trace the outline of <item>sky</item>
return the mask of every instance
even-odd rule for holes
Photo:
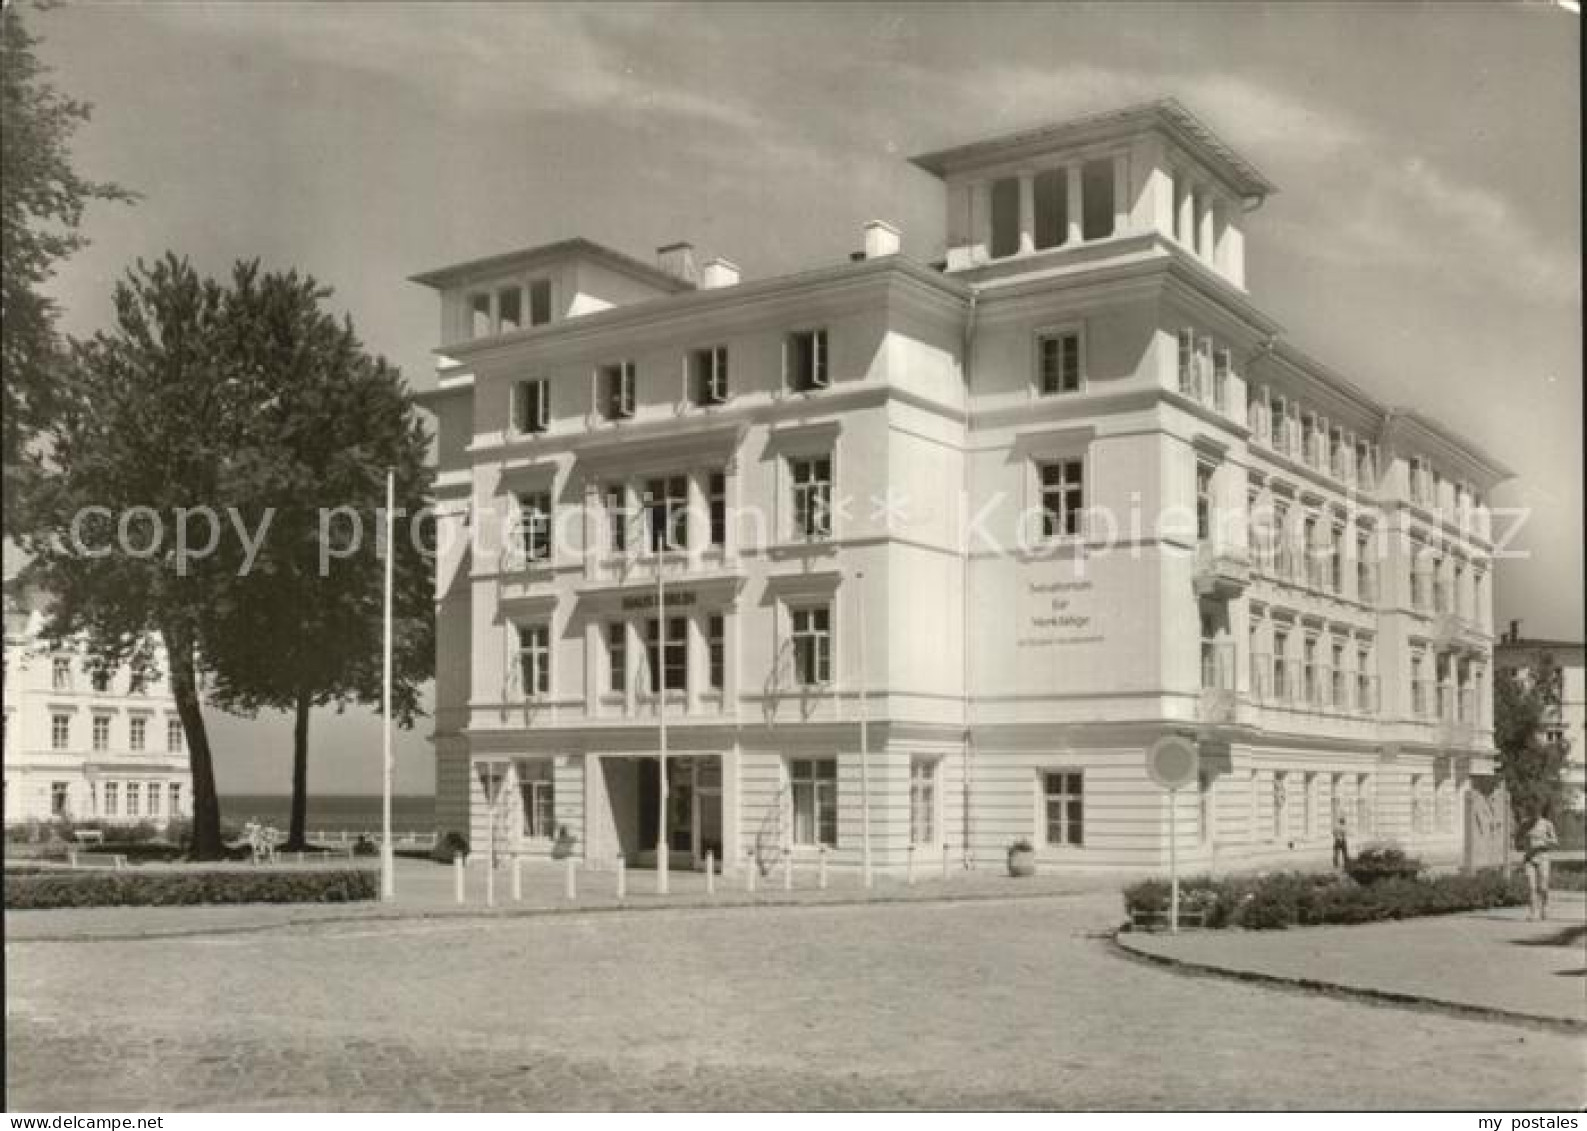
[[[175,250],[216,274],[241,257],[308,271],[332,287],[369,347],[399,365],[415,388],[431,387],[440,319],[434,294],[405,280],[427,268],[580,234],[647,259],[659,245],[685,239],[761,278],[845,259],[873,217],[901,227],[906,255],[929,261],[944,250],[941,182],[906,163],[912,153],[1164,96],[1175,96],[1279,186],[1248,226],[1248,289],[1295,343],[1383,400],[1427,409],[1517,472],[1493,502],[1521,511],[1515,545],[1528,555],[1496,570],[1495,620],[1522,619],[1528,635],[1583,636],[1579,17],[1557,3],[889,5],[211,4],[74,4],[28,15],[58,86],[95,106],[73,149],[80,172],[142,192],[139,204],[93,206],[84,227],[92,242],[53,281],[67,331],[85,335],[109,321],[111,284],[133,261]],[[281,717],[242,722],[211,714],[222,790],[284,792],[289,780],[291,726]],[[368,711],[316,719],[311,791],[378,789],[379,724]],[[398,740],[398,789],[427,793],[434,769],[423,724]]]

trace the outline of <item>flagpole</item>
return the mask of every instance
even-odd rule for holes
[[[668,636],[665,603],[664,568],[664,549],[670,538],[671,514],[667,512],[665,520],[668,524],[662,544],[663,549],[658,549],[656,561],[658,632],[658,646],[657,661],[659,681],[658,715],[659,779],[659,809],[656,869],[656,892],[664,895],[669,893],[669,828],[668,736],[666,713],[666,651]]]
[[[394,859],[392,836],[392,780],[393,772],[391,699],[392,695],[392,627],[394,540],[394,470],[388,470],[386,489],[384,584],[383,678],[382,687],[383,713],[383,774],[381,868],[381,900],[390,903],[395,900]]]

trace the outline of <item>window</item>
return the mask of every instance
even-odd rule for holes
[[[72,686],[71,662],[69,658],[61,657],[55,657],[52,663],[52,689],[58,691],[70,691]]]
[[[1272,840],[1282,840],[1288,835],[1288,789],[1287,774],[1282,772],[1274,772],[1272,779]]]
[[[1375,712],[1377,708],[1374,692],[1374,680],[1372,654],[1368,648],[1359,648],[1357,656],[1357,709],[1364,712]]]
[[[63,713],[56,713],[51,716],[51,749],[56,750],[65,750],[69,748],[70,740],[70,716]]]
[[[707,475],[707,491],[709,530],[709,546],[719,549],[725,547],[727,524],[727,497],[725,472],[713,471]]]
[[[489,293],[469,295],[470,336],[475,338],[489,335],[492,331],[491,300]]]
[[[523,327],[522,290],[518,285],[500,288],[496,293],[497,313],[497,333],[505,333],[515,331]]]
[[[603,418],[614,421],[633,417],[635,410],[635,375],[633,361],[623,361],[601,367],[598,374],[598,408]]]
[[[1283,396],[1274,394],[1271,401],[1271,412],[1272,445],[1275,450],[1288,453],[1289,449],[1289,419],[1286,402]]]
[[[104,693],[109,690],[110,682],[110,673],[107,669],[99,668],[92,673],[91,684],[94,691],[98,693]]]
[[[728,398],[728,352],[725,345],[693,351],[690,357],[690,381],[691,397],[694,403],[701,406],[723,404]]]
[[[1033,181],[1034,197],[1034,247],[1039,250],[1060,246],[1067,241],[1069,207],[1066,169],[1046,169],[1036,174]]]
[[[1205,542],[1211,538],[1212,528],[1213,496],[1213,482],[1214,468],[1206,462],[1198,461],[1196,469],[1196,528],[1198,540]]]
[[[1213,355],[1213,381],[1211,393],[1213,406],[1220,411],[1226,411],[1228,403],[1228,393],[1229,381],[1232,370],[1232,351],[1226,348],[1218,348]]]
[[[127,782],[126,787],[126,817],[141,817],[141,785],[137,782]]]
[[[1357,599],[1365,603],[1373,603],[1376,599],[1373,564],[1369,536],[1362,534],[1357,537],[1356,546],[1357,550],[1356,569]]]
[[[1038,334],[1039,389],[1044,396],[1079,391],[1081,382],[1080,361],[1080,334],[1074,331]]]
[[[518,626],[519,646],[519,671],[522,692],[525,698],[549,694],[550,654],[548,625]]]
[[[67,813],[69,793],[69,782],[51,782],[51,815],[58,817],[63,816]]]
[[[104,815],[108,817],[119,816],[119,786],[117,782],[105,782],[103,793]],[[173,816],[175,811],[173,807]]]
[[[160,803],[161,797],[159,783],[155,782],[149,782],[146,787],[147,807],[148,817],[160,817]]]
[[[725,618],[719,614],[712,614],[707,619],[708,685],[712,690],[721,691],[725,684]]]
[[[148,676],[144,672],[134,671],[129,675],[128,688],[128,694],[134,696],[141,696],[147,693]]]
[[[649,526],[651,551],[655,553],[688,549],[688,480],[686,476],[678,475],[650,480],[646,483],[645,496]]]
[[[1316,661],[1317,641],[1315,637],[1308,636],[1303,639],[1303,693],[1307,705],[1317,706],[1320,702],[1320,684]]]
[[[1343,541],[1344,533],[1342,527],[1335,526],[1330,528],[1327,549],[1328,556],[1325,565],[1325,577],[1329,592],[1336,595],[1341,593],[1343,586]]]
[[[1196,335],[1192,329],[1180,329],[1177,336],[1178,386],[1180,392],[1188,396],[1196,396],[1197,379],[1196,360]]]
[[[831,536],[832,460],[830,456],[808,458],[796,458],[788,460],[792,489],[792,506],[795,537],[823,538]]]
[[[614,693],[625,693],[627,688],[627,626],[624,621],[608,622],[606,629],[607,662],[608,668],[608,690]]]
[[[534,839],[550,839],[554,834],[554,787],[552,762],[545,760],[520,761],[516,766],[522,806],[522,835]]]
[[[831,646],[830,609],[825,606],[795,609],[791,610],[792,638],[797,681],[804,686],[826,685],[831,679]]]
[[[827,330],[819,329],[788,334],[785,344],[785,384],[791,391],[804,392],[827,387],[829,383]]]
[[[620,483],[613,483],[605,486],[603,493],[604,508],[608,526],[608,539],[611,552],[615,554],[626,553],[628,546],[628,526],[631,517],[628,505],[626,485]]]
[[[1373,828],[1373,802],[1371,777],[1366,773],[1357,776],[1357,792],[1355,802],[1356,831],[1361,834],[1370,834]]]
[[[1050,846],[1082,846],[1084,825],[1083,773],[1076,771],[1059,771],[1043,773],[1045,843]]]
[[[1286,631],[1275,629],[1273,633],[1273,695],[1280,702],[1288,701],[1291,696],[1287,654],[1289,636]]]
[[[108,750],[109,744],[110,722],[109,716],[97,715],[92,719],[92,751],[101,752]]]
[[[990,194],[991,234],[990,255],[995,258],[1013,255],[1019,250],[1020,240],[1020,190],[1018,178],[998,179],[992,183]]]
[[[797,759],[790,762],[790,783],[793,823],[793,842],[800,845],[837,845],[837,768],[835,759]]]
[[[1210,844],[1213,839],[1216,816],[1214,803],[1215,799],[1213,788],[1213,774],[1205,769],[1198,772],[1197,790],[1197,825],[1199,843]]]
[[[146,744],[147,720],[139,715],[129,719],[129,748],[135,752],[141,752],[145,750]]]
[[[1082,208],[1083,238],[1089,240],[1104,238],[1113,234],[1114,224],[1114,172],[1112,159],[1085,162],[1082,168],[1081,204]]]
[[[646,621],[646,653],[651,693],[656,694],[661,690],[660,682],[664,676],[666,690],[686,692],[688,688],[687,639],[687,620],[683,617],[669,617],[666,621],[666,640],[661,640],[662,621],[654,617]]]
[[[552,292],[550,279],[532,280],[529,285],[529,301],[530,323],[535,326],[543,325],[552,321]]]
[[[168,814],[173,817],[180,816],[181,810],[182,787],[180,783],[173,782],[168,785]]]
[[[1332,646],[1332,674],[1331,703],[1337,709],[1347,708],[1349,695],[1348,674],[1346,670],[1345,649],[1342,643],[1335,642]]]
[[[1310,838],[1317,835],[1317,827],[1316,818],[1317,814],[1316,797],[1317,777],[1315,773],[1308,772],[1304,774],[1302,782],[1302,795],[1303,817],[1302,821],[1303,837]]]
[[[1316,519],[1308,516],[1303,520],[1302,531],[1302,549],[1304,556],[1304,577],[1307,584],[1314,588],[1322,588],[1322,564],[1318,556],[1319,544],[1317,534],[1318,524]]]
[[[1424,785],[1425,779],[1423,775],[1412,775],[1410,779],[1411,826],[1413,833],[1419,834],[1427,832],[1427,814],[1424,799]]]
[[[520,433],[527,434],[545,432],[549,426],[549,382],[543,379],[517,381],[512,387],[512,412],[515,429]]]
[[[177,754],[183,750],[184,735],[180,718],[172,718],[167,720],[167,751]]]
[[[1039,464],[1040,489],[1042,512],[1042,535],[1046,538],[1077,536],[1081,533],[1081,521],[1084,509],[1083,461],[1078,458]]]
[[[910,794],[911,804],[911,845],[931,845],[937,843],[936,832],[936,787],[937,759],[913,758],[911,762]]]
[[[532,562],[548,562],[552,553],[552,506],[550,493],[538,493],[521,496],[519,509],[522,528],[522,548],[526,560]]]

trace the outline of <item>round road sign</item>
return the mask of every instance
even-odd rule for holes
[[[1196,743],[1178,735],[1169,735],[1157,740],[1147,751],[1146,765],[1149,776],[1159,785],[1172,790],[1188,785],[1195,781],[1199,765],[1199,753]]]

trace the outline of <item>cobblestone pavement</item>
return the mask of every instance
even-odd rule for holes
[[[1556,893],[1550,921],[1529,923],[1522,907],[1354,926],[1325,926],[1265,932],[1189,931],[1178,934],[1130,934],[1121,938],[1128,946],[1152,954],[1224,969],[1290,979],[1312,979],[1355,988],[1413,995],[1434,1000],[1564,1020],[1587,1021],[1587,945],[1582,935],[1587,909],[1579,893]]]
[[[1118,957],[1098,935],[1118,920],[1117,894],[1047,900],[617,913],[510,919],[324,923],[259,934],[85,943],[7,944],[8,1081],[10,1110],[861,1108],[1481,1108],[1582,1106],[1587,1044],[1575,1036],[1178,975]]]

